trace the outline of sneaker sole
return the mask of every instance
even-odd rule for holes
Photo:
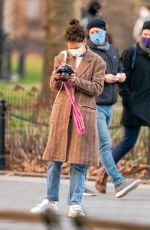
[[[140,180],[137,180],[135,181],[130,185],[126,187],[126,188],[121,191],[117,193],[116,194],[116,198],[120,198],[124,196],[130,192],[131,191],[137,188],[140,183]]]
[[[60,213],[59,212],[58,208],[48,207],[45,208],[40,210],[32,210],[31,208],[30,213],[41,214],[45,212],[46,211],[50,211],[56,214]]]
[[[83,196],[96,196],[96,194],[83,193]]]
[[[72,213],[68,213],[68,217],[70,218],[74,218],[78,216],[85,216],[85,214],[83,215]]]
[[[74,214],[70,214],[69,212],[68,217],[71,218],[75,218],[77,216]]]

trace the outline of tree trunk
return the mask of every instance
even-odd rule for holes
[[[3,56],[3,48],[4,38],[3,23],[3,11],[4,1],[2,0],[0,0],[0,79],[2,76],[2,70]]]
[[[46,35],[45,44],[44,65],[44,69],[42,85],[42,99],[46,102],[50,103],[50,107],[52,105],[54,98],[55,94],[50,91],[49,86],[49,77],[53,69],[53,65],[54,57],[55,56],[66,47],[65,44],[65,36],[64,38],[65,31],[65,27],[68,23],[70,19],[75,17],[75,5],[76,1],[64,0],[46,0],[46,20],[45,29]]]

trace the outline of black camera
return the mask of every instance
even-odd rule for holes
[[[67,81],[69,79],[70,75],[74,73],[73,69],[68,65],[66,64],[61,64],[63,65],[59,65],[56,69],[56,73],[60,73],[60,80],[65,81]]]

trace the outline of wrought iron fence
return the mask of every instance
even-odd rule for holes
[[[7,102],[6,123],[6,139],[5,143],[6,155],[9,160],[20,161],[24,158],[28,158],[28,163],[26,163],[30,169],[34,171],[33,167],[31,165],[36,163],[32,161],[33,156],[36,156],[38,163],[41,159],[41,156],[44,150],[46,144],[48,133],[49,122],[50,106],[40,101],[40,92],[35,86],[30,89],[25,89],[21,86],[16,86],[12,89],[0,89],[0,97],[5,98]],[[142,170],[143,176],[146,175],[147,169],[148,167],[149,177],[150,175],[150,131],[148,127],[142,127],[138,140],[132,151],[128,154],[126,163],[124,160],[120,167],[123,172],[131,172],[131,169],[137,173]],[[114,112],[112,124],[110,127],[110,131],[112,139],[113,147],[117,144],[121,138],[123,134],[123,128],[120,124],[120,120],[122,108],[120,98],[118,102],[113,108]],[[9,169],[12,169],[12,165],[8,163],[7,165]],[[25,171],[27,170],[25,166],[22,166]],[[41,170],[45,170],[43,164]],[[22,168],[18,168],[19,171]]]

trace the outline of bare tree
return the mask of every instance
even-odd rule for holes
[[[2,70],[2,65],[3,51],[4,36],[3,25],[3,11],[4,1],[2,0],[0,0],[0,76],[1,78]]]
[[[52,104],[54,97],[54,93],[50,92],[49,85],[49,76],[51,73],[53,69],[53,64],[54,56],[56,56],[61,50],[65,49],[65,40],[64,36],[65,32],[65,26],[69,21],[72,18],[76,16],[76,12],[75,8],[76,4],[76,1],[66,0],[46,0],[46,17],[45,22],[46,20],[45,29],[46,35],[45,44],[44,65],[44,69],[42,85],[42,98]]]

